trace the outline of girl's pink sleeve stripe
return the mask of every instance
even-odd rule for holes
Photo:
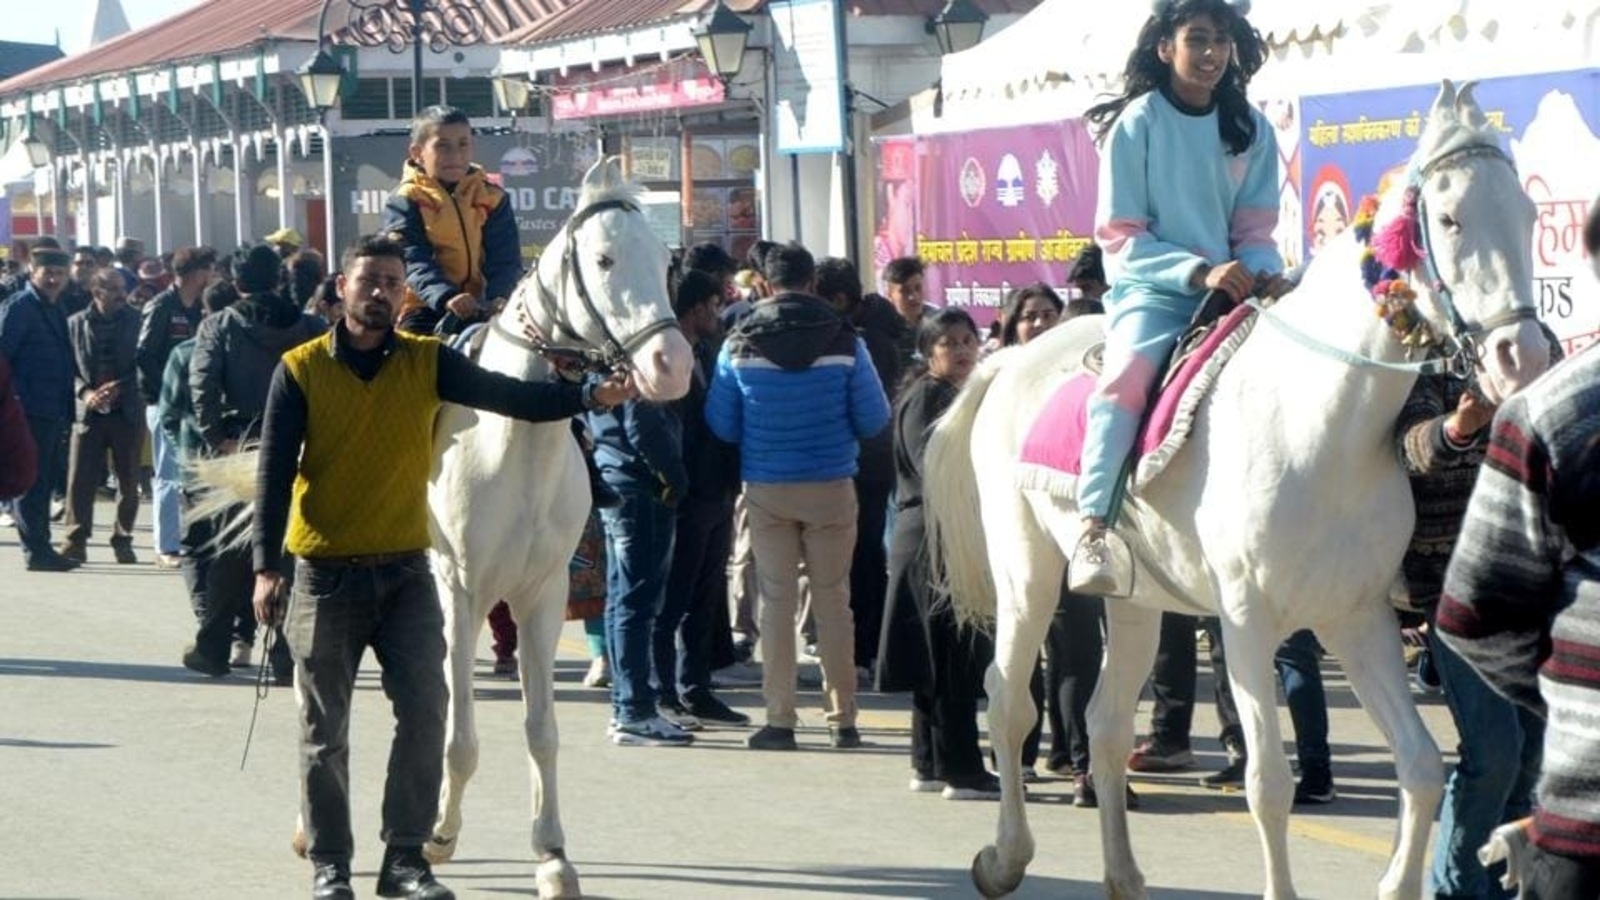
[[[1096,228],[1096,239],[1106,253],[1114,254],[1122,252],[1127,244],[1138,237],[1148,234],[1148,218],[1113,218]]]

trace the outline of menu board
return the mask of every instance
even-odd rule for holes
[[[626,154],[629,175],[635,180],[641,182],[674,181],[679,180],[679,139],[672,137],[655,138],[635,137],[629,140]]]
[[[688,156],[683,154],[683,142],[680,136],[640,136],[627,138],[624,149],[629,176],[649,188],[647,212],[658,232],[668,244],[715,242],[739,259],[760,236],[760,194],[753,182],[762,162],[759,140],[755,135],[690,135]],[[678,190],[686,174],[694,186],[686,197]]]
[[[640,195],[641,207],[652,229],[663,242],[670,246],[679,246],[682,241],[682,212],[681,193],[674,191],[646,191]]]

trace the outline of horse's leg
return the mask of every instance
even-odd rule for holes
[[[1338,657],[1360,702],[1386,739],[1393,753],[1401,799],[1396,841],[1391,860],[1379,884],[1378,896],[1384,900],[1412,899],[1422,895],[1424,866],[1431,828],[1443,790],[1444,774],[1440,753],[1421,718],[1411,697],[1398,626],[1387,604],[1374,603],[1331,627],[1318,629],[1318,635]]]
[[[1287,851],[1287,832],[1294,787],[1293,778],[1282,744],[1276,701],[1277,678],[1273,658],[1281,636],[1264,621],[1264,616],[1249,613],[1251,601],[1245,601],[1246,616],[1241,623],[1223,614],[1221,628],[1227,659],[1227,669],[1244,732],[1248,753],[1245,784],[1250,811],[1257,827],[1265,858],[1267,883],[1263,896],[1269,900],[1292,900],[1295,896]]]
[[[449,685],[448,728],[438,817],[424,855],[433,863],[446,862],[454,855],[462,823],[462,799],[467,782],[477,770],[479,748],[475,729],[473,699],[473,672],[476,644],[487,614],[486,606],[480,607],[476,598],[451,576],[459,573],[442,571],[442,566],[436,569],[436,583],[443,610],[447,643],[446,676]]]
[[[1135,715],[1140,692],[1153,666],[1159,640],[1161,612],[1114,599],[1105,603],[1107,642],[1098,682],[1088,709],[1091,772],[1099,802],[1099,814],[1107,895],[1114,900],[1135,900],[1146,896],[1144,878],[1133,855],[1127,821],[1125,764],[1135,744]]]
[[[566,858],[564,833],[561,825],[557,785],[557,760],[559,741],[554,692],[554,663],[564,622],[569,580],[562,572],[548,577],[522,609],[512,608],[517,615],[522,662],[520,674],[525,706],[524,726],[532,779],[532,849],[538,862],[536,885],[542,900],[577,898],[581,896],[577,871]]]
[[[988,544],[997,575],[997,612],[995,658],[985,677],[990,738],[997,760],[1002,793],[997,842],[979,853],[971,868],[975,884],[985,897],[999,897],[1018,887],[1034,852],[1034,842],[1026,821],[1025,795],[1021,772],[1021,746],[1038,718],[1028,686],[1049,624],[1059,601],[1066,561],[1058,546],[1038,524],[1025,503],[1018,496],[1015,528],[991,530]]]

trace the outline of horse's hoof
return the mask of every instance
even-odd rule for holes
[[[438,865],[449,862],[452,858],[456,850],[458,837],[443,838],[435,833],[423,847],[423,854],[430,864]]]
[[[996,849],[992,846],[984,848],[975,858],[971,867],[971,875],[974,885],[984,898],[997,898],[1006,896],[1015,891],[1023,879],[1024,872],[1020,870],[1013,875],[1001,876],[995,872],[999,865]]]
[[[1142,876],[1130,881],[1119,881],[1108,878],[1105,883],[1108,900],[1147,900],[1148,894]]]
[[[297,827],[291,842],[291,847],[296,856],[302,859],[308,858],[308,844],[305,831],[301,828]]]
[[[579,900],[582,895],[576,870],[564,857],[555,857],[540,863],[536,871],[536,885],[540,900]]]

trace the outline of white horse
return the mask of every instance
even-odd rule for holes
[[[1265,853],[1267,898],[1294,897],[1286,844],[1293,785],[1279,734],[1272,657],[1282,639],[1308,627],[1340,658],[1352,686],[1393,749],[1402,800],[1394,852],[1377,888],[1380,898],[1420,897],[1428,834],[1442,788],[1441,757],[1410,700],[1396,621],[1386,600],[1415,523],[1411,495],[1392,443],[1395,421],[1418,375],[1364,289],[1357,241],[1349,233],[1320,254],[1297,290],[1266,313],[1216,382],[1183,449],[1126,507],[1117,532],[1130,549],[1136,576],[1132,598],[1106,603],[1109,634],[1101,677],[1089,710],[1093,778],[1098,789],[1106,887],[1113,898],[1146,896],[1127,830],[1124,763],[1133,747],[1135,705],[1155,655],[1161,610],[1221,616],[1230,674],[1248,745],[1247,796]],[[1040,408],[1102,335],[1098,319],[1069,322],[1017,352],[1002,354],[973,378],[933,433],[926,459],[929,530],[958,610],[970,618],[996,615],[996,658],[986,677],[991,728],[1003,789],[997,841],[976,856],[971,874],[985,897],[1015,890],[1035,849],[1025,814],[1018,750],[1035,717],[1027,683],[1083,526],[1072,502],[1017,486],[1015,461]],[[1447,81],[1433,108],[1409,171],[1422,199],[1420,239],[1433,255],[1413,272],[1419,313],[1476,359],[1480,385],[1496,403],[1538,376],[1547,366],[1547,346],[1533,317],[1530,238],[1535,212],[1468,87],[1460,93]],[[1379,225],[1401,213],[1399,191],[1379,210]]]
[[[473,671],[478,638],[492,604],[505,598],[517,623],[525,733],[532,774],[532,848],[538,860],[537,887],[541,898],[580,896],[576,871],[565,857],[556,783],[557,730],[552,674],[568,596],[570,562],[592,505],[584,463],[567,421],[534,424],[446,403],[434,428],[436,457],[428,491],[434,571],[444,611],[449,652],[450,716],[439,817],[426,855],[437,863],[452,857],[462,825],[462,795],[479,759],[473,712]],[[691,347],[678,329],[667,293],[668,251],[638,207],[635,188],[625,183],[615,160],[602,160],[587,172],[576,211],[554,238],[489,330],[479,361],[484,368],[531,380],[549,377],[546,346],[568,340],[594,357],[631,370],[642,397],[663,402],[686,394],[694,366]],[[526,330],[547,337],[529,341]]]

